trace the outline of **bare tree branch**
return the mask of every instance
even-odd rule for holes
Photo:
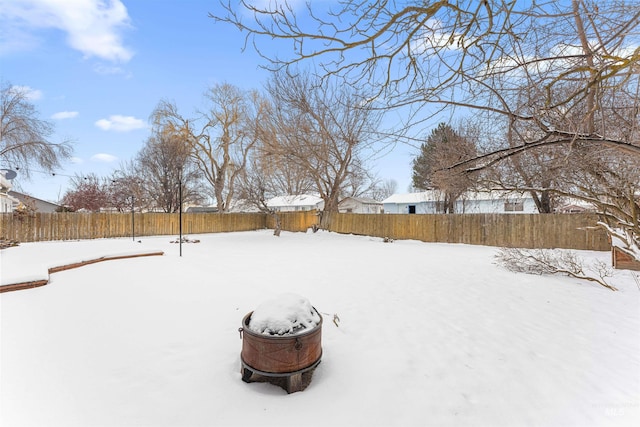
[[[597,272],[599,277],[590,276],[584,272],[585,268],[582,261],[574,252],[565,250],[535,250],[512,248],[501,248],[495,257],[499,264],[511,271],[542,275],[547,274],[563,274],[578,279],[594,282],[612,291],[617,291],[618,289],[607,283],[605,279],[613,274],[611,270],[597,263],[591,268]]]
[[[0,162],[6,166],[20,170],[22,175],[28,177],[30,173],[30,166],[36,166],[50,172],[61,166],[62,161],[70,157],[72,152],[72,147],[69,141],[58,143],[51,142],[50,138],[54,131],[52,124],[38,117],[38,113],[28,97],[28,93],[23,89],[12,86],[8,83],[0,82]]]

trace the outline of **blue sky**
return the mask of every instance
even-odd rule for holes
[[[258,66],[265,61],[251,49],[241,52],[245,36],[232,26],[218,23],[208,17],[208,12],[220,12],[217,0],[0,0],[0,79],[28,90],[40,117],[54,123],[57,132],[51,138],[54,142],[68,139],[74,141],[74,158],[53,176],[34,170],[29,181],[19,174],[14,183],[18,189],[42,199],[58,201],[69,186],[69,176],[92,174],[107,176],[123,162],[133,158],[149,135],[148,117],[161,98],[174,101],[186,116],[204,105],[202,93],[213,84],[227,82],[248,89],[261,88],[269,73]],[[404,192],[410,184],[412,159],[416,150],[399,144],[392,152],[370,164],[380,178],[397,180],[399,192]],[[317,2],[328,7],[331,2]]]

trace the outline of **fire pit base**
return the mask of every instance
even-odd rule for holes
[[[313,372],[321,360],[319,359],[309,367],[294,372],[282,373],[272,373],[259,371],[248,365],[241,359],[241,366],[242,380],[247,383],[254,382],[268,382],[281,387],[286,390],[288,394],[304,390],[310,384]]]

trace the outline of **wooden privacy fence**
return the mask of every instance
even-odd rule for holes
[[[581,250],[611,250],[605,232],[595,226],[598,219],[596,215],[582,214],[461,214],[447,215],[355,214],[323,213],[322,221],[325,228],[333,232],[399,239],[413,239],[428,242],[459,243],[479,245],[533,248],[565,248]],[[0,214],[0,238],[15,240],[22,242],[103,238],[132,236],[132,215],[125,213],[38,213],[29,215]],[[261,213],[183,213],[183,235],[191,234],[255,230],[275,227],[275,216]],[[135,236],[166,235],[179,235],[179,214],[145,213],[136,213],[133,218]],[[315,211],[279,213],[281,228],[286,231],[305,231],[319,222],[319,214]]]
[[[153,213],[62,213],[9,214],[0,214],[0,238],[22,242],[87,239],[132,236],[179,235],[179,214]],[[182,218],[183,235],[206,233],[245,231],[272,228],[275,223],[273,217],[260,213],[242,213],[226,214],[204,213],[183,213]],[[279,213],[282,229],[288,231],[305,231],[317,222],[316,211],[310,212],[291,212]]]
[[[26,242],[54,240],[63,240],[86,239],[133,236],[168,235],[179,235],[179,214],[145,213],[128,214],[124,213],[36,213],[28,215],[1,214],[0,219],[0,237]],[[264,215],[259,213],[237,214],[233,215],[204,213],[184,214],[182,221],[184,234],[255,230],[266,227]]]
[[[282,212],[278,213],[282,230],[291,231],[305,231],[313,226],[318,224],[319,220],[319,213],[315,210],[310,211],[290,212]],[[275,229],[276,222],[274,214],[267,216],[266,224],[267,228]]]
[[[329,231],[399,239],[413,239],[428,242],[459,243],[505,247],[536,248],[563,248],[581,250],[610,250],[611,246],[603,229],[595,228],[598,219],[597,215],[589,214],[416,214],[412,215],[380,214],[375,215],[358,214],[324,213],[323,223]]]

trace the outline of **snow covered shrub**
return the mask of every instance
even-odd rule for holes
[[[319,314],[307,299],[298,295],[289,293],[281,295],[273,299],[260,304],[254,311],[251,316],[249,323],[249,328],[254,332],[267,335],[293,335],[301,333],[311,329],[318,325],[321,319]]]
[[[598,274],[597,278],[586,274],[583,260],[577,256],[575,252],[568,250],[501,248],[495,256],[497,264],[511,271],[542,275],[545,274],[565,274],[571,277],[595,282],[611,290],[616,291],[616,288],[606,283],[605,278],[613,276],[613,270],[603,262],[598,260],[593,262],[590,266],[586,267],[587,271]]]

